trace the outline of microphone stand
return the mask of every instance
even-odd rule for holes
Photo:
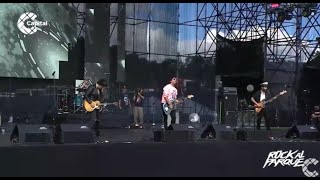
[[[58,132],[59,125],[57,124],[58,122],[56,120],[57,111],[58,111],[56,96],[56,85],[55,74],[55,70],[52,74],[53,82],[53,108],[51,109],[52,111],[51,110],[52,116],[52,121],[51,125],[53,129],[53,142],[55,143],[59,143],[60,141],[59,136],[60,134]]]
[[[152,108],[152,125],[153,129],[155,125],[154,117],[155,111],[155,104],[153,101]]]
[[[54,113],[56,113],[57,107],[56,92],[56,87],[55,74],[55,70],[52,74],[53,78],[53,98],[54,110],[53,108]]]

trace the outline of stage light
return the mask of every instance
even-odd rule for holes
[[[271,3],[271,8],[267,11],[272,14],[274,13],[277,13],[277,11],[281,10],[281,3]]]
[[[316,11],[317,7],[317,3],[308,3],[310,4],[310,8],[313,9],[315,9]]]
[[[302,15],[303,17],[307,17],[311,15],[311,13],[310,8],[303,8]]]
[[[282,3],[271,3],[271,8],[275,9],[273,8],[279,8],[281,4]]]
[[[317,12],[317,3],[309,3],[310,11],[310,15],[314,16],[313,15]]]
[[[287,13],[286,15],[285,13],[285,20],[290,20],[294,17],[292,15]]]
[[[277,16],[277,21],[281,23],[284,22],[286,15],[284,12],[279,12]]]
[[[291,20],[293,18],[293,14],[292,16],[294,10],[294,6],[292,5],[290,5],[286,7],[285,10],[285,19],[287,20]]]
[[[316,13],[317,9],[317,3],[305,3],[303,7],[302,16],[305,17],[309,17],[307,16],[314,15]]]

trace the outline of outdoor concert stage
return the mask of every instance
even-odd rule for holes
[[[303,140],[290,140],[283,137],[287,128],[277,129],[273,129],[275,140],[250,140],[246,141],[215,139],[217,140],[202,139],[191,142],[170,143],[153,141],[153,130],[148,127],[144,129],[104,129],[99,139],[99,143],[85,144],[12,144],[8,141],[10,132],[0,136],[1,171],[0,176],[111,176],[181,176],[185,177],[196,176],[305,176],[301,167],[283,166],[271,167],[263,167],[270,152],[275,151],[304,151],[303,157],[299,158],[302,162],[309,158],[319,159],[320,142]],[[309,171],[320,171],[320,166],[311,164],[308,168]],[[107,143],[101,143],[106,140],[110,141]]]

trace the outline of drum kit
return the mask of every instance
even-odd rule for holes
[[[58,107],[58,111],[62,113],[67,113],[74,112],[72,113],[80,112],[84,112],[83,103],[83,101],[86,89],[88,88],[90,84],[89,83],[87,80],[84,80],[83,82],[75,87],[69,88],[66,87],[59,90],[57,96]],[[75,93],[70,93],[73,92]]]
[[[58,111],[62,113],[69,113],[73,112],[74,113],[79,112],[83,112],[84,111],[83,106],[83,100],[86,89],[82,88],[75,88],[76,93],[71,93],[72,90],[70,88],[66,88],[66,89],[59,90],[57,96],[57,101]]]
[[[89,86],[90,85],[88,81],[84,80],[81,84],[77,86],[60,88],[56,96],[57,100],[58,112],[62,114],[73,113],[75,113],[80,112],[78,113],[86,112],[84,108],[84,96],[86,91]],[[105,107],[105,106],[101,108],[102,113],[103,112],[112,112]]]

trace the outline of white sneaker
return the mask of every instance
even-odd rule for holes
[[[271,140],[275,140],[277,139],[272,136],[270,136],[269,139]]]

